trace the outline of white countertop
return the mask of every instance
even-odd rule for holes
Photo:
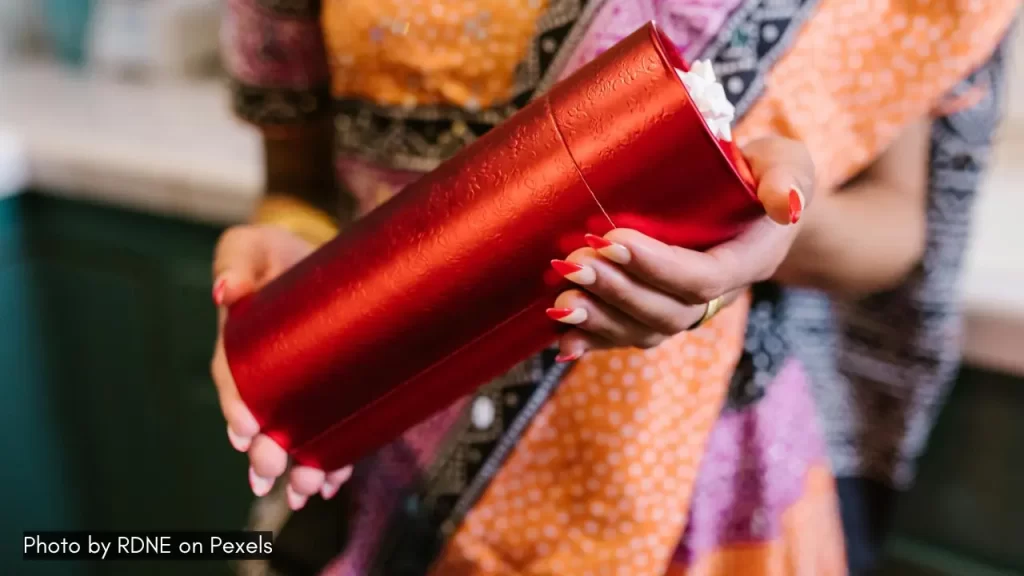
[[[218,223],[233,223],[247,217],[262,188],[262,150],[257,132],[231,116],[227,92],[221,83],[142,85],[97,80],[50,65],[28,65],[0,71],[0,126],[20,136],[30,164],[29,171],[32,184],[51,193],[115,203],[119,205]]]
[[[11,130],[0,127],[0,199],[19,193],[28,183],[28,159],[21,138]]]
[[[1015,124],[1005,131],[976,209],[963,277],[963,287],[967,317],[965,340],[965,356],[973,363],[1024,375],[1024,125]]]
[[[78,77],[51,66],[26,66],[0,72],[0,136],[12,134],[19,138],[29,163],[28,177],[32,185],[50,193],[99,201],[136,209],[221,224],[241,221],[249,214],[262,188],[262,151],[257,133],[232,117],[225,88],[216,81],[187,85],[138,86]],[[1014,124],[1006,131],[977,210],[964,284],[967,325],[965,353],[970,362],[1024,375],[1024,175],[1024,124]]]

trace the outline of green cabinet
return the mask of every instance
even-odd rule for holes
[[[895,576],[1003,576],[1024,574],[1024,379],[966,367],[962,372],[937,422],[919,469],[919,478],[912,490],[900,500],[896,522],[896,533],[889,546],[893,567],[886,573]]]
[[[0,391],[0,453],[5,471],[0,474],[0,573],[25,575],[190,574],[228,574],[224,565],[139,564],[22,563],[20,546],[22,530],[203,530],[236,529],[244,526],[249,501],[245,457],[230,449],[208,372],[216,319],[209,295],[211,256],[219,229],[30,194],[0,202]]]

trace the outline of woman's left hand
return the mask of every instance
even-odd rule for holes
[[[588,236],[589,247],[575,251],[564,260],[551,263],[557,270],[581,288],[562,292],[548,312],[551,318],[574,326],[560,341],[560,361],[575,360],[588,350],[618,347],[652,348],[676,334],[693,328],[700,323],[710,306],[727,305],[748,285],[770,278],[783,261],[800,228],[797,224],[812,198],[815,179],[813,164],[803,143],[773,136],[753,142],[743,150],[758,183],[757,193],[768,214],[738,236],[703,253],[665,244],[633,230],[617,229],[602,237]]]

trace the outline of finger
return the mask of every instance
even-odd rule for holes
[[[262,497],[270,493],[273,488],[275,482],[275,478],[266,478],[259,475],[251,465],[248,472],[248,477],[251,489],[256,497]]]
[[[289,473],[289,483],[296,493],[306,496],[310,496],[315,494],[320,491],[324,483],[326,476],[325,472],[319,469],[307,466],[294,466]]]
[[[578,329],[571,329],[560,337],[559,342],[559,353],[555,360],[558,362],[571,362],[579,359],[585,355],[588,351],[615,348],[614,344],[594,334]]]
[[[757,194],[759,199],[765,207],[766,212],[773,221],[779,224],[786,225],[796,224],[802,216],[806,203],[806,198],[803,187],[799,184],[793,170],[785,166],[775,166],[764,173],[758,184]]]
[[[308,496],[299,493],[294,489],[293,485],[289,483],[286,487],[286,497],[289,507],[293,511],[298,511],[304,507],[308,500]]]
[[[688,306],[672,296],[627,274],[622,268],[600,257],[594,250],[588,248],[575,251],[564,262],[556,261],[560,265],[554,266],[568,279],[585,286],[586,291],[656,332],[663,334],[674,334],[685,330],[700,318],[701,313],[697,306]]]
[[[246,453],[251,445],[252,436],[244,436],[235,432],[229,424],[227,427],[227,433],[230,443],[235,450]]]
[[[703,304],[743,283],[742,269],[733,263],[719,260],[711,253],[700,252],[671,246],[631,229],[615,229],[604,237],[588,236],[587,241],[603,257],[615,263],[631,276],[676,298],[686,305]]]
[[[250,464],[259,477],[270,479],[275,479],[285,473],[288,461],[287,453],[275,442],[265,435],[260,434],[254,438],[249,453]]]
[[[628,274],[677,298],[687,305],[704,304],[729,292],[769,278],[785,257],[799,229],[791,226],[780,226],[768,218],[762,218],[749,226],[736,238],[703,252],[668,245],[633,230],[617,228],[602,238],[590,236],[586,240],[594,245],[601,243],[613,246],[597,250],[604,257],[613,248],[628,255],[621,266]]]
[[[577,328],[594,334],[619,346],[632,346],[648,348],[658,345],[665,339],[665,335],[656,333],[623,313],[578,290],[568,290],[559,295],[555,302],[554,307],[548,310],[549,316],[558,321],[573,325]]]
[[[799,231],[799,227],[789,226],[781,226],[766,218],[762,218],[746,229],[734,239],[713,248],[706,253],[721,265],[725,275],[731,279],[729,288],[734,289],[768,279],[782,263]]]
[[[234,446],[241,451],[246,451],[248,447],[242,449],[231,436],[243,439],[252,439],[259,431],[259,425],[255,418],[246,406],[239,395],[228,365],[224,351],[222,338],[218,338],[213,359],[211,363],[211,374],[215,384],[221,409],[230,431],[229,438]]]
[[[255,289],[266,266],[267,256],[265,243],[260,240],[257,228],[250,226],[239,226],[231,228],[224,233],[219,241],[215,251],[213,270],[214,281],[213,290],[214,301],[219,306],[229,306]]]
[[[797,141],[779,137],[769,137],[753,141],[742,150],[758,183],[757,194],[770,218],[777,223],[784,225],[795,224],[812,199],[815,179],[814,165],[806,146]]]
[[[349,466],[327,474],[324,484],[321,490],[321,497],[325,500],[329,500],[335,496],[343,484],[351,478],[353,471],[352,467]]]
[[[261,281],[259,277],[254,276],[253,271],[236,268],[228,268],[215,278],[213,286],[213,300],[220,310],[225,309],[256,290]],[[223,317],[219,323],[223,325]]]

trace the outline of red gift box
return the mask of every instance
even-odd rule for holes
[[[290,452],[296,462],[326,469],[340,468],[400,435],[403,431],[551,344],[562,328],[544,314],[567,284],[549,264],[583,245],[585,233],[603,235],[615,227],[635,229],[665,242],[695,249],[706,248],[736,236],[746,224],[763,215],[750,172],[735,146],[714,139],[675,71],[687,67],[670,42],[651,22],[561,83],[337,237],[269,285],[231,308],[224,335],[225,351],[239,392],[266,434]]]

